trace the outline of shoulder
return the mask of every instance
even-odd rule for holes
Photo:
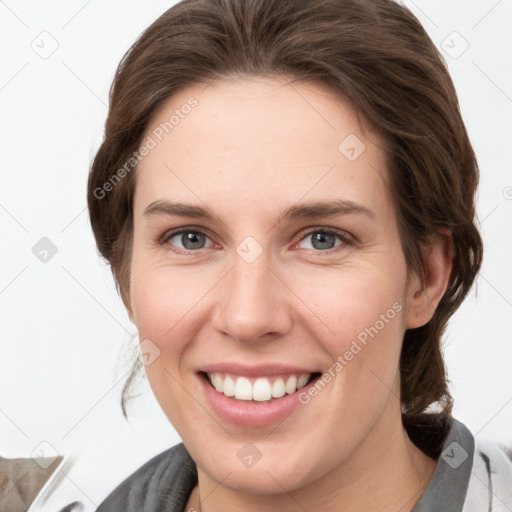
[[[490,510],[494,511],[509,510],[512,505],[512,447],[506,447],[492,440],[476,438],[472,473],[468,489],[467,497],[463,511],[470,512],[484,510]]]
[[[117,486],[111,493],[100,505],[97,511],[102,512],[134,511],[141,512],[148,511],[161,512],[182,511],[194,486],[197,482],[197,472],[195,464],[189,454],[182,442],[181,443],[152,458]]]

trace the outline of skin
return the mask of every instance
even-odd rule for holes
[[[446,288],[451,268],[452,244],[450,232],[441,232],[426,253],[427,278],[423,285],[415,274],[408,274],[386,178],[386,161],[380,138],[365,126],[350,105],[321,84],[305,83],[290,85],[278,78],[240,77],[186,88],[162,104],[147,127],[146,137],[193,96],[199,103],[139,164],[134,202],[134,232],[130,294],[126,306],[142,340],[149,339],[161,352],[145,369],[154,394],[197,465],[199,479],[186,508],[208,511],[372,510],[402,512],[411,510],[428,484],[437,463],[411,443],[401,423],[399,356],[405,329],[423,326],[431,317]],[[372,326],[398,301],[402,309],[308,404],[297,407],[282,423],[268,427],[240,427],[217,418],[203,394],[195,371],[208,362],[237,361],[247,364],[278,362],[327,371],[365,328]],[[336,198],[358,202],[373,212],[375,217],[356,214],[278,222],[279,213],[293,205]],[[147,206],[158,199],[210,207],[217,220],[142,214]],[[159,237],[177,227],[206,232],[202,249],[186,249],[181,234],[159,242]],[[313,233],[328,227],[341,230],[357,243],[344,243],[336,237],[328,249],[312,245]],[[352,162],[337,148],[348,134],[355,134],[365,145],[365,150]],[[251,264],[240,257],[235,248],[249,235],[261,246],[263,253]],[[236,456],[247,442],[254,443],[263,457],[249,469]]]

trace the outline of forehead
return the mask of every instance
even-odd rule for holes
[[[379,137],[365,126],[355,110],[341,97],[322,84],[314,83],[289,83],[283,79],[253,77],[218,80],[206,86],[199,84],[183,89],[162,104],[147,127],[143,141],[152,140],[153,147],[138,165],[135,210],[140,212],[151,200],[168,198],[179,200],[191,199],[217,202],[218,206],[252,210],[262,205],[271,210],[271,205],[295,203],[301,199],[314,200],[344,197],[364,203],[373,208],[385,208],[386,196],[384,155]]]

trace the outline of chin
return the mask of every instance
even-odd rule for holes
[[[262,454],[261,458],[250,467],[246,467],[237,456],[226,456],[227,452],[233,453],[231,447],[214,451],[196,460],[197,465],[216,482],[222,482],[222,485],[236,491],[251,494],[281,494],[287,491],[294,491],[305,486],[323,476],[328,469],[319,459],[316,464],[312,458],[311,453],[303,454],[294,447],[292,442],[291,446],[283,446],[282,450],[269,446],[261,450],[274,452],[268,455]]]
[[[225,470],[219,470],[217,466],[214,473],[210,473],[211,478],[218,482],[222,482],[222,485],[230,489],[243,493],[259,495],[280,494],[293,491],[306,485],[314,480],[314,478],[308,479],[306,475],[299,475],[295,473],[291,473],[285,468],[273,464],[268,468],[265,466],[241,469],[238,465],[234,467],[226,467]]]

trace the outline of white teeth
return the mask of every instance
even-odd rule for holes
[[[236,382],[235,387],[235,398],[242,400],[249,400],[253,399],[251,382],[247,378],[243,377],[239,377]]]
[[[217,373],[212,375],[212,383],[217,391],[219,392],[223,392],[224,386],[224,382],[220,375]]]
[[[233,377],[215,372],[208,375],[209,380],[217,391],[228,397],[234,397],[239,400],[269,401],[273,398],[279,398],[287,394],[292,394],[306,385],[311,378],[311,374],[293,375],[286,377],[278,377],[271,383],[269,379],[264,377],[258,377],[252,384],[250,379],[246,377]]]
[[[230,377],[229,376],[224,379],[223,388],[223,394],[228,397],[235,396],[235,384],[234,380]]]
[[[279,378],[273,383],[272,388],[272,396],[276,398],[282,397],[285,393],[285,386],[283,378]]]
[[[287,394],[291,394],[295,392],[297,388],[297,379],[294,375],[288,378],[288,379],[285,386],[285,390]]]
[[[297,388],[300,389],[306,385],[309,379],[309,376],[307,375],[301,375],[298,380],[297,383]]]
[[[252,394],[253,394],[252,398],[257,401],[271,400],[272,396],[272,387],[270,383],[267,379],[263,378],[258,378],[255,382],[253,386]]]

